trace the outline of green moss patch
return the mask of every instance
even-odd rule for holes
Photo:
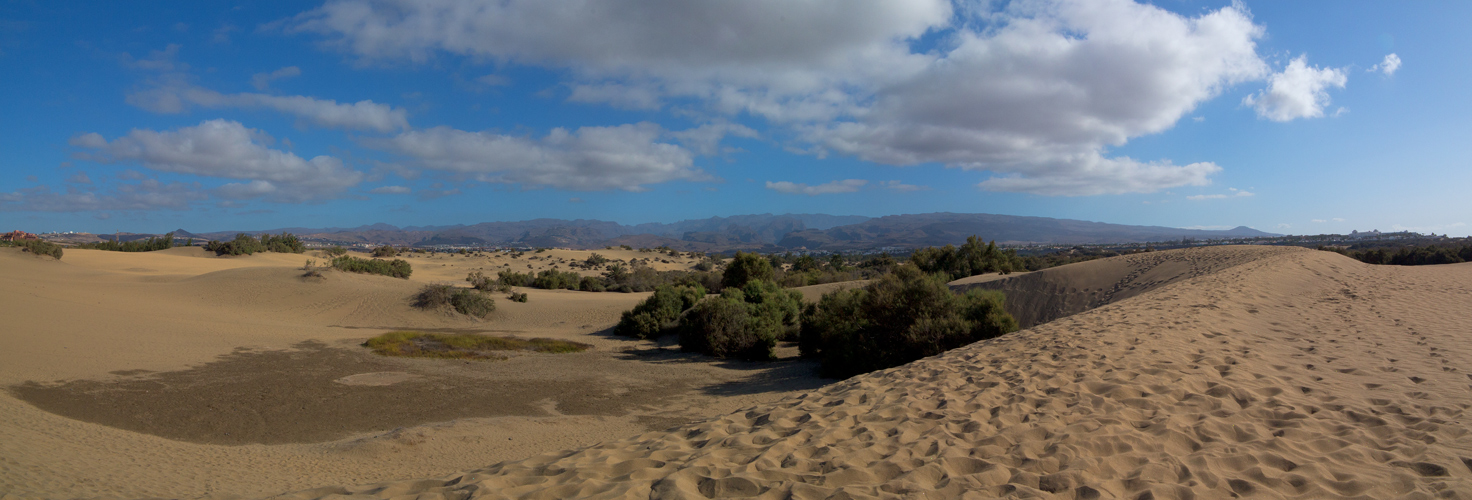
[[[511,337],[501,337],[472,334],[442,334],[411,331],[394,331],[368,339],[363,345],[377,354],[388,356],[419,357],[450,359],[498,359],[505,356],[496,355],[496,351],[526,351],[546,353],[566,353],[579,352],[592,348],[589,344],[545,338],[523,339]]]

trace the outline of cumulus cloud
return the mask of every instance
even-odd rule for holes
[[[693,167],[693,153],[684,147],[659,141],[666,132],[656,124],[646,122],[612,127],[584,127],[573,130],[555,128],[544,137],[534,138],[483,132],[469,132],[442,126],[424,130],[409,131],[390,138],[364,141],[370,146],[391,151],[412,158],[421,167],[467,175],[485,182],[517,183],[529,187],[547,186],[566,189],[587,191],[613,189],[640,191],[647,185],[678,180],[707,180],[709,176]]]
[[[267,91],[272,81],[299,76],[301,73],[300,68],[296,66],[287,66],[269,73],[258,73],[253,75],[251,79],[251,83],[253,87],[260,91]]]
[[[856,192],[866,185],[868,181],[859,179],[847,179],[845,180],[838,180],[814,186],[786,181],[773,182],[768,180],[765,184],[765,188],[786,194],[799,194],[811,196],[825,194],[847,193]]]
[[[407,194],[411,192],[410,188],[403,186],[384,186],[372,189],[368,192],[375,194]]]
[[[721,152],[719,147],[722,140],[728,135],[746,138],[755,138],[760,136],[755,130],[743,125],[723,120],[719,120],[687,130],[674,132],[669,134],[683,145],[704,156],[712,156]]]
[[[406,110],[368,100],[351,103],[339,103],[335,100],[314,98],[305,96],[280,96],[256,93],[227,94],[183,83],[183,76],[171,75],[161,79],[163,83],[155,87],[128,94],[124,100],[131,105],[157,113],[183,113],[193,106],[215,109],[224,108],[265,108],[292,115],[321,127],[370,130],[388,132],[409,128]]]
[[[1256,40],[1265,33],[1239,4],[1189,17],[1125,0],[1019,0],[1000,8],[956,8],[947,0],[846,0],[653,3],[617,0],[572,9],[556,2],[525,0],[466,2],[374,2],[367,0],[336,0],[291,21],[287,31],[321,33],[333,44],[364,59],[428,61],[440,52],[569,70],[570,101],[602,103],[631,109],[658,109],[671,99],[688,99],[726,117],[746,114],[767,120],[793,136],[789,149],[822,156],[831,151],[893,166],[932,163],[997,173],[983,187],[1046,194],[1092,194],[1154,191],[1175,186],[1200,185],[1221,168],[1208,162],[1185,165],[1107,157],[1107,150],[1140,136],[1162,132],[1229,86],[1266,77],[1269,68],[1256,53]],[[915,51],[922,36],[934,43]]]
[[[1377,71],[1381,72],[1386,76],[1391,76],[1400,68],[1402,63],[1400,58],[1394,53],[1386,55],[1381,63],[1371,66],[1368,71],[1373,72]]]
[[[292,153],[268,148],[275,139],[259,130],[248,128],[237,122],[217,119],[171,131],[135,129],[126,135],[110,141],[95,132],[71,138],[72,146],[95,150],[88,158],[108,162],[137,161],[152,170],[248,181],[226,184],[216,189],[216,195],[230,199],[266,198],[275,201],[296,202],[335,197],[348,188],[361,182],[363,174],[345,167],[339,158],[320,156],[307,160]]]
[[[1283,122],[1301,118],[1316,118],[1324,116],[1324,109],[1331,102],[1326,88],[1333,87],[1343,88],[1348,81],[1344,71],[1331,68],[1318,68],[1309,66],[1303,54],[1291,61],[1283,71],[1269,77],[1267,89],[1244,98],[1243,104],[1255,108],[1259,117],[1274,121]]]

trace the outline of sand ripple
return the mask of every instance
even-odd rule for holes
[[[1054,498],[1465,498],[1472,493],[1472,439],[1466,411],[1472,401],[1472,338],[1472,264],[1416,268],[1370,267],[1322,251],[1240,248],[1198,250],[1197,256],[1221,265],[1097,309],[897,368],[861,376],[803,395],[679,428],[438,478],[305,490],[281,496],[292,499],[358,497],[391,498],[982,498],[998,496]]]

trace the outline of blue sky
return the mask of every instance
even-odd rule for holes
[[[436,225],[545,217],[641,223],[765,212],[882,215],[947,211],[1044,216],[1132,224],[1211,228],[1241,226],[1292,234],[1404,229],[1462,236],[1472,233],[1471,168],[1472,4],[1464,2],[1227,2],[840,0],[657,3],[633,0],[448,2],[340,0],[328,2],[0,2],[0,230],[113,232],[209,231],[297,226]]]

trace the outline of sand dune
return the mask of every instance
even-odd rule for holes
[[[0,339],[0,489],[2,498],[261,496],[323,484],[349,484],[438,475],[560,449],[574,448],[721,414],[819,386],[805,362],[762,364],[718,362],[607,334],[621,312],[648,295],[529,290],[529,303],[498,300],[498,311],[486,321],[410,308],[409,297],[427,282],[442,279],[461,283],[466,273],[491,261],[463,256],[410,257],[416,271],[410,280],[332,272],[321,280],[302,280],[300,266],[310,256],[271,254],[217,258],[192,248],[140,253],[68,250],[60,262],[3,248],[0,259],[0,315],[8,321]],[[504,361],[462,364],[377,357],[358,346],[365,338],[398,328],[570,338],[595,345],[591,351],[574,355],[520,355]]]
[[[678,428],[430,479],[303,490],[281,498],[392,497],[443,498],[870,498],[1033,497],[1056,498],[1455,498],[1472,493],[1472,443],[1466,410],[1472,405],[1472,338],[1472,264],[1411,268],[1366,266],[1338,255],[1308,250],[1228,247],[1118,258],[1036,275],[1045,286],[1091,297],[1058,301],[1036,300],[1040,318],[1061,309],[1105,302],[1095,309],[894,369],[863,375],[808,393]],[[1076,286],[1059,276],[1076,273]]]

